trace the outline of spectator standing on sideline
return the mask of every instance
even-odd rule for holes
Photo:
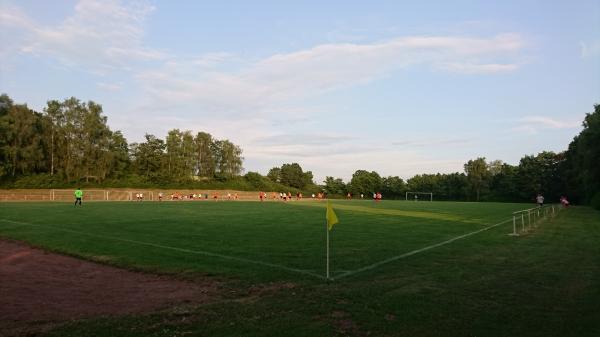
[[[539,207],[543,207],[544,199],[544,198],[541,193],[538,193],[537,198],[536,196],[536,201]]]
[[[78,202],[80,206],[82,206],[82,202],[83,192],[79,187],[75,190],[74,194],[75,198],[75,202],[74,206],[77,206]]]
[[[569,202],[565,196],[561,196],[560,201],[561,205],[566,208],[568,207],[570,203]]]

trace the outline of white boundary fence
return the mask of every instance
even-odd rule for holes
[[[533,227],[537,227],[541,221],[555,216],[556,214],[561,208],[560,206],[552,204],[541,207],[536,207],[519,211],[513,212],[513,216],[512,220],[513,224],[513,232],[507,235],[514,236],[518,236],[532,230]]]
[[[137,201],[136,194],[143,194],[143,201],[158,201],[159,197],[159,193],[163,193],[162,201],[170,201],[172,195],[177,196],[176,200],[190,201],[209,200],[214,200],[215,194],[218,200],[236,200],[236,195],[238,200],[254,200],[259,201],[259,191],[216,190],[188,189],[166,189],[162,190],[156,189],[140,189],[130,188],[116,189],[83,189],[83,201]],[[0,202],[21,201],[39,201],[74,202],[74,189],[22,189],[0,190]],[[264,201],[278,200],[270,197],[275,192],[265,191],[269,197]],[[196,194],[195,198],[191,197]]]

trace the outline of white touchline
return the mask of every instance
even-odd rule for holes
[[[363,267],[352,271],[347,272],[335,277],[336,280],[345,277],[376,268],[382,265],[404,258],[441,246],[445,245],[457,240],[488,230],[506,223],[512,221],[512,219],[509,219],[502,222],[480,229],[476,231],[461,235],[439,243],[415,250],[396,256],[386,259],[368,266]]]
[[[321,279],[325,279],[325,277],[307,270],[292,268],[270,263],[225,255],[221,254],[175,247],[121,238],[89,233],[46,225],[41,225],[4,219],[0,219],[0,221],[20,225],[34,226],[53,229],[54,230],[67,232],[101,238],[149,246],[157,248],[167,249],[177,251],[221,258],[271,267],[288,271],[312,276]],[[378,262],[355,270],[344,272],[335,278],[336,280],[345,277],[376,268],[382,265],[420,253],[425,251],[445,245],[457,240],[488,230],[506,223],[513,220],[509,219],[502,222],[468,233],[455,237],[439,243],[415,250],[396,256]]]
[[[177,251],[195,254],[221,258],[235,261],[261,265],[284,270],[291,272],[308,275],[321,279],[325,279],[325,277],[321,275],[308,271],[300,269],[292,268],[267,262],[259,261],[236,257],[215,253],[168,246],[140,241],[108,236],[61,228],[48,225],[43,225],[16,221],[4,219],[0,219],[0,221],[20,225],[29,226],[33,226],[52,229],[53,230],[67,232],[99,238],[136,244]]]

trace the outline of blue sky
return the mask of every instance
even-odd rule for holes
[[[294,162],[313,172],[318,183],[328,175],[348,180],[358,168],[408,178],[418,173],[457,172],[467,160],[482,157],[515,165],[522,156],[548,150],[562,152],[580,131],[583,118],[600,100],[600,2],[596,1],[355,1],[146,1],[0,1],[0,91],[41,112],[49,99],[62,99],[73,96],[102,104],[112,130],[122,130],[129,142],[141,141],[146,132],[163,138],[169,129],[205,131],[220,139],[229,139],[244,149],[245,169],[266,174],[271,167]]]

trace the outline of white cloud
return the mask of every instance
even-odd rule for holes
[[[341,153],[336,153],[332,152],[326,155],[312,157],[301,158],[300,166],[309,168],[315,172],[326,172],[326,175],[343,178],[345,181],[349,181],[352,175],[356,170],[363,169],[369,171],[376,171],[382,176],[399,176],[404,179],[409,178],[417,174],[428,174],[443,173],[462,172],[465,160],[461,159],[453,160],[427,158],[429,157],[413,153],[379,148],[369,150],[365,148],[364,151],[352,151]],[[317,182],[323,181],[325,177],[317,174],[315,176]]]
[[[0,25],[7,27],[13,27],[22,29],[35,30],[37,26],[17,7],[11,6],[7,4],[3,4],[1,8],[0,15]]]
[[[584,59],[593,57],[600,56],[600,40],[595,40],[597,41],[586,42],[588,43],[581,41],[580,44],[580,56]]]
[[[219,64],[223,63],[236,57],[232,54],[224,52],[217,52],[215,53],[208,53],[200,56],[200,57],[193,60],[190,62],[194,65],[197,65],[203,67],[212,67]]]
[[[282,133],[269,136],[258,136],[251,142],[258,145],[265,145],[276,144],[279,146],[285,146],[301,144],[306,145],[321,145],[330,146],[338,143],[357,139],[354,137],[339,135],[329,135],[307,134],[289,134],[291,133],[280,134]]]
[[[404,68],[415,65],[426,65],[433,69],[470,74],[490,74],[515,71],[518,67],[518,54],[525,46],[524,38],[517,34],[501,34],[487,38],[456,36],[409,36],[369,43],[330,43],[318,45],[308,49],[273,55],[260,60],[244,61],[227,52],[215,52],[184,59],[170,56],[163,52],[143,46],[143,24],[154,7],[144,1],[123,4],[119,1],[81,0],[75,7],[74,13],[56,26],[46,27],[34,22],[16,7],[7,7],[2,13],[3,24],[26,32],[27,37],[20,41],[22,53],[54,57],[64,65],[81,68],[102,75],[112,70],[135,70],[135,76],[148,97],[160,97],[160,103],[150,102],[142,103],[160,109],[162,104],[192,104],[202,111],[231,114],[260,114],[290,106],[294,100],[310,97],[341,88],[359,85],[384,77]],[[147,61],[159,61],[150,65]],[[147,67],[140,66],[145,60]]]
[[[518,125],[510,129],[509,132],[530,135],[534,135],[539,134],[540,130],[555,129],[575,129],[581,127],[581,122],[576,120],[561,120],[549,117],[543,116],[527,116],[520,118],[515,121]]]
[[[336,89],[364,84],[414,65],[428,65],[433,69],[472,74],[491,74],[515,71],[518,67],[518,55],[525,45],[523,38],[516,34],[502,34],[489,38],[479,38],[444,36],[425,37],[421,36],[401,37],[381,42],[360,44],[344,43],[318,45],[309,49],[273,55],[253,62],[237,62],[235,69],[217,70],[204,67],[231,59],[229,54],[210,54],[202,56],[191,62],[179,61],[165,63],[162,68],[139,72],[137,78],[148,94],[173,102],[193,102],[199,109],[216,113],[261,113],[269,109],[273,110],[292,101],[318,95]],[[504,63],[498,63],[497,59],[504,59]]]
[[[417,168],[409,168],[407,162],[417,162],[427,165],[428,158],[418,158],[406,151],[421,146],[453,146],[470,142],[463,139],[443,139],[400,147],[367,139],[359,140],[329,133],[297,133],[288,122],[273,124],[273,120],[284,121],[291,119],[308,124],[310,118],[333,112],[340,113],[338,108],[316,110],[306,105],[307,100],[327,92],[363,84],[391,75],[405,68],[417,65],[425,65],[436,71],[442,70],[477,75],[487,75],[518,70],[519,53],[525,46],[524,39],[517,34],[503,34],[487,38],[478,38],[447,36],[429,37],[402,37],[374,43],[333,43],[318,45],[308,49],[273,55],[259,60],[243,62],[229,54],[208,54],[189,60],[169,60],[162,68],[140,72],[136,78],[145,91],[145,96],[157,98],[152,102],[145,102],[144,115],[160,114],[166,109],[186,111],[187,123],[181,123],[186,129],[205,130],[230,137],[235,143],[244,144],[244,156],[258,162],[268,162],[271,168],[275,159],[284,162],[296,162],[315,171],[338,173],[349,178],[355,169],[368,166],[379,171],[384,167],[398,168],[397,174],[417,173]],[[445,170],[463,165],[432,162],[432,170]],[[339,169],[327,164],[333,160],[343,163]],[[230,67],[221,67],[228,62],[235,63]],[[302,125],[304,130],[315,125]]]
[[[521,55],[526,46],[526,40],[518,34],[501,34],[489,37],[443,36],[403,36],[381,41],[353,43],[325,43],[306,49],[279,53],[259,59],[248,60],[227,52],[218,51],[201,55],[178,57],[147,47],[144,43],[144,22],[155,8],[145,2],[122,4],[118,1],[82,0],[76,6],[73,14],[56,26],[44,26],[35,22],[16,8],[3,9],[0,15],[0,24],[21,32],[22,37],[13,41],[22,53],[59,60],[62,65],[103,75],[113,70],[129,70],[139,88],[126,106],[110,117],[116,128],[127,128],[128,134],[137,136],[130,141],[139,141],[146,131],[161,137],[171,128],[209,132],[219,139],[227,138],[243,146],[244,156],[273,165],[278,160],[282,162],[299,161],[304,168],[347,178],[358,168],[374,170],[386,175],[423,173],[423,166],[430,166],[432,171],[451,171],[454,167],[461,168],[464,161],[434,161],[408,151],[410,147],[463,144],[469,140],[444,139],[421,143],[382,144],[380,140],[350,138],[334,131],[322,132],[310,119],[332,113],[343,114],[338,106],[331,109],[307,105],[307,101],[324,93],[365,84],[389,76],[402,75],[402,69],[418,66],[437,71],[447,71],[475,76],[514,72],[523,64]],[[103,77],[95,85],[104,90],[120,90],[123,83]],[[307,131],[293,131],[298,124],[312,128]]]
[[[537,128],[530,125],[519,125],[521,126],[514,127],[509,130],[509,132],[514,133],[529,135],[534,135],[538,134],[538,130]]]
[[[155,9],[145,2],[133,2],[126,6],[115,0],[104,1],[96,0],[81,0],[75,7],[75,12],[60,24],[56,26],[43,26],[35,22],[24,14],[18,8],[6,6],[0,15],[2,25],[16,29],[20,29],[25,35],[24,39],[19,38],[20,52],[40,56],[50,56],[58,60],[65,65],[73,67],[79,67],[91,72],[102,73],[112,69],[129,69],[134,61],[160,60],[167,56],[162,52],[144,47],[142,42],[143,34],[143,23],[148,14]]]
[[[392,145],[399,147],[423,147],[432,146],[436,147],[443,146],[463,146],[472,142],[472,139],[457,138],[441,139],[437,139],[433,138],[435,139],[431,139],[423,141],[414,141],[410,140],[396,141],[392,142]]]
[[[120,83],[112,83],[98,82],[96,84],[98,88],[109,91],[117,91],[121,89],[122,88],[122,84]]]
[[[576,128],[581,125],[581,121],[571,120],[559,120],[548,117],[542,116],[525,116],[527,117],[520,118],[518,122],[525,124],[535,127],[549,129],[565,129]]]
[[[510,72],[516,70],[519,66],[516,64],[486,64],[454,63],[443,63],[439,65],[439,69],[446,70],[452,72],[468,74],[491,74],[505,72]]]

